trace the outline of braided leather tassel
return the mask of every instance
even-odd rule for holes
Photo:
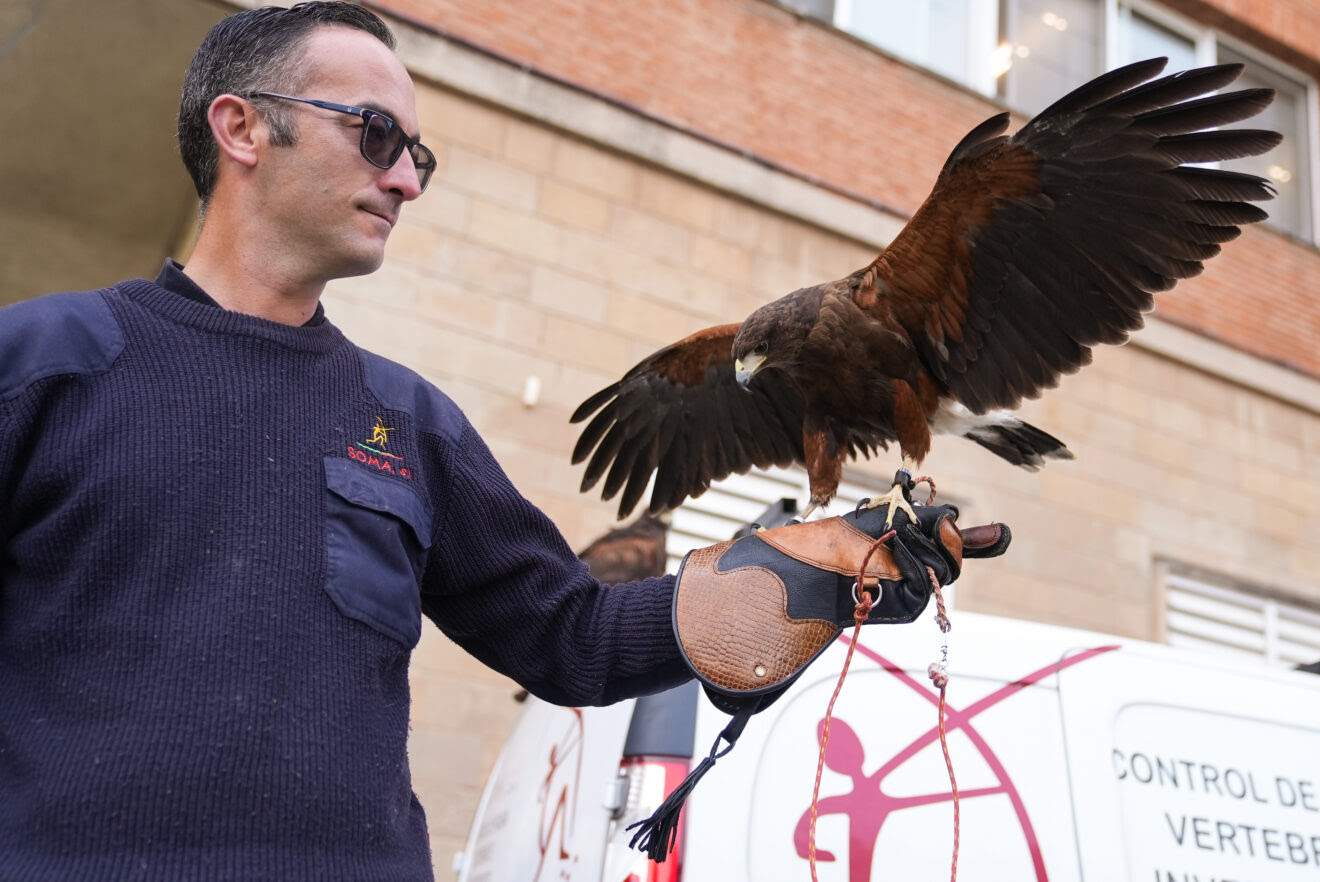
[[[681,812],[686,799],[704,775],[713,767],[717,760],[727,754],[733,747],[750,717],[751,712],[741,712],[734,716],[716,738],[708,755],[687,775],[683,781],[656,809],[651,816],[628,826],[626,830],[638,829],[629,842],[629,847],[642,851],[657,863],[663,862],[672,851],[677,837]],[[727,743],[721,748],[721,741]]]

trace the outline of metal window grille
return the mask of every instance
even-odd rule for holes
[[[1271,664],[1288,667],[1315,662],[1320,656],[1320,610],[1274,599],[1255,592],[1184,573],[1170,572],[1165,575],[1166,616],[1166,638],[1170,645],[1227,653],[1264,660]]]

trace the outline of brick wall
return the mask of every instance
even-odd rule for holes
[[[908,214],[921,203],[950,148],[969,128],[999,109],[980,97],[885,55],[837,31],[763,0],[679,0],[663,3],[615,3],[604,0],[556,0],[529,4],[515,0],[388,0],[377,5],[683,127]],[[1243,237],[1201,277],[1160,302],[1159,315],[1265,358],[1320,377],[1320,309],[1310,292],[1320,286],[1320,252],[1279,234],[1265,230]],[[1238,35],[1279,51],[1320,53],[1320,5],[1304,0],[1275,3],[1253,0],[1180,0],[1179,9],[1214,24],[1230,15],[1249,15],[1252,24],[1237,26]]]
[[[1188,17],[1231,34],[1266,51],[1315,77],[1320,77],[1320,10],[1314,0],[1162,0],[1170,7]]]
[[[647,353],[697,328],[741,317],[771,296],[848,272],[873,255],[854,242],[436,87],[418,84],[422,125],[443,166],[426,197],[406,207],[380,272],[332,284],[325,297],[329,316],[360,344],[418,369],[463,406],[519,488],[549,513],[577,548],[612,524],[613,506],[576,491],[581,472],[567,461],[577,431],[566,422],[574,406]],[[1024,411],[1027,418],[1067,441],[1079,459],[1027,475],[961,440],[939,439],[925,466],[967,505],[968,519],[1005,519],[1018,535],[1011,555],[969,570],[959,584],[958,607],[1150,638],[1157,638],[1156,558],[1199,564],[1221,573],[1320,596],[1320,419],[1311,413],[1130,345],[1098,351],[1094,364]],[[414,703],[411,749],[415,788],[428,812],[438,879],[450,879],[450,856],[461,847],[484,781],[515,715],[514,684],[470,659],[429,625],[412,664]],[[542,380],[542,402],[529,410],[519,400],[529,374]],[[892,474],[893,459],[883,457],[863,469]],[[1282,239],[1262,232],[1254,239],[1279,249]]]

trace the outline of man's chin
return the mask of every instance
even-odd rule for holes
[[[330,278],[341,278],[367,275],[373,273],[382,265],[384,258],[384,241],[369,243],[358,243],[355,249],[342,253],[334,264]]]

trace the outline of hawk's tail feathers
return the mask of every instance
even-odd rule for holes
[[[968,431],[964,436],[1011,463],[1034,472],[1048,459],[1074,459],[1073,455],[1062,441],[1027,423],[1015,419],[996,424],[979,426]]]

